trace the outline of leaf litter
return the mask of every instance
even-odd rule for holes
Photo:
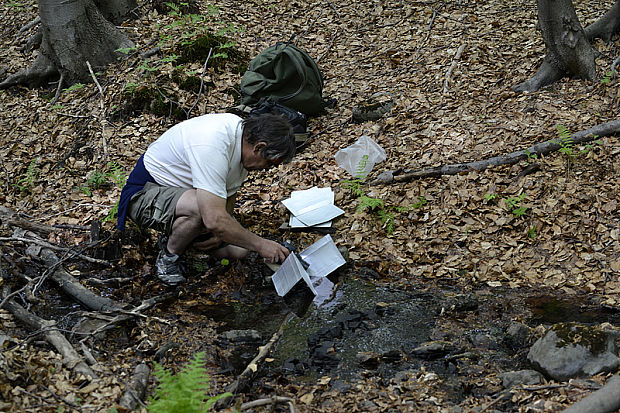
[[[289,217],[279,200],[290,196],[290,191],[330,185],[336,193],[336,204],[347,213],[335,222],[334,242],[347,248],[353,269],[372,268],[379,277],[373,283],[433,290],[440,287],[492,297],[555,293],[614,309],[620,308],[619,142],[616,137],[604,138],[573,158],[556,153],[527,162],[540,164],[541,171],[516,179],[526,162],[453,176],[368,188],[368,194],[394,206],[409,206],[423,197],[427,204],[397,215],[391,236],[371,212],[357,212],[358,199],[343,188],[348,173],[337,167],[332,155],[367,133],[385,149],[389,157],[374,170],[416,169],[475,160],[516,150],[556,137],[558,124],[574,132],[617,118],[617,79],[608,84],[565,79],[534,94],[514,94],[510,87],[533,75],[542,60],[545,48],[536,26],[536,8],[532,2],[354,2],[346,3],[217,1],[219,20],[243,25],[244,30],[233,34],[239,49],[252,56],[271,44],[292,38],[318,60],[325,76],[325,96],[336,99],[336,107],[309,122],[314,137],[290,164],[251,177],[239,194],[237,216],[244,225],[262,235],[278,239],[277,229]],[[101,97],[94,84],[63,93],[54,105],[49,104],[56,88],[14,89],[0,92],[0,150],[2,203],[36,222],[65,226],[54,241],[70,247],[85,242],[91,222],[104,219],[117,201],[121,189],[114,185],[84,192],[89,172],[104,171],[111,160],[128,172],[147,145],[178,120],[146,112],[110,122],[110,112],[122,103],[123,89],[130,83],[167,85],[172,64],[164,65],[159,74],[142,74],[130,58],[96,74],[105,92]],[[199,287],[178,300],[148,313],[168,321],[140,320],[105,338],[110,350],[98,345],[102,379],[85,393],[47,346],[31,339],[2,311],[5,350],[1,354],[3,409],[43,411],[80,404],[82,410],[106,410],[115,404],[136,361],[148,357],[170,340],[181,344],[167,361],[171,366],[206,347],[218,391],[234,378],[218,372],[227,351],[214,345],[219,323],[199,307],[236,302],[248,279],[263,278],[258,262],[210,268],[191,283]],[[314,383],[263,383],[262,391],[294,397],[301,411],[340,411],[347,408],[364,410],[362,400],[373,400],[375,410],[439,411],[454,401],[440,390],[440,377],[424,368],[402,382],[381,383],[370,375],[354,386],[355,392],[341,395],[330,386],[329,376]],[[152,239],[123,247],[124,255],[113,271],[129,275],[132,283],[100,291],[125,302],[157,293],[161,287],[152,279],[154,252]],[[35,55],[18,51],[32,31],[12,42],[19,28],[37,16],[36,5],[26,1],[23,8],[1,6],[4,17],[1,64],[10,73],[27,67]],[[211,87],[200,96],[192,115],[220,111],[235,104],[240,76],[231,69],[207,70]],[[589,392],[578,386],[550,387],[535,391],[523,390],[512,395],[517,411],[547,411],[568,405]],[[492,403],[500,382],[493,368],[478,367],[466,386],[483,389],[481,401],[470,388],[460,405],[464,408]],[[378,92],[390,93],[396,105],[377,122],[352,123],[352,107]],[[141,50],[172,17],[150,11],[144,4],[142,17],[124,25]],[[575,5],[584,25],[592,22],[612,5],[586,0]],[[617,39],[607,44],[598,40],[598,68],[601,78],[616,57]],[[37,264],[21,258],[24,246],[3,244],[2,251],[23,268]],[[463,324],[479,325],[485,321],[469,314],[464,320],[443,319],[441,329],[463,330]],[[196,102],[196,94],[170,86],[186,108]],[[318,234],[285,234],[301,247],[312,244]],[[71,270],[92,277],[111,275],[77,264]],[[518,199],[526,214],[516,215],[509,200]],[[460,45],[464,50],[447,80],[446,76]],[[102,98],[109,120],[99,117]],[[113,232],[113,221],[103,223],[105,231]]]

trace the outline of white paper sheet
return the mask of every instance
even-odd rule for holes
[[[333,242],[330,235],[327,235],[300,253],[300,255],[309,265],[307,272],[295,254],[290,254],[281,266],[272,276],[272,281],[279,296],[283,296],[289,292],[296,284],[300,279],[304,280],[315,296],[319,295],[314,284],[317,284],[317,278],[324,277],[338,268],[346,262]]]
[[[334,205],[334,194],[330,187],[322,188],[314,187],[307,190],[299,191],[294,191],[289,198],[282,201],[292,215],[289,225],[293,227],[313,226],[322,225],[345,212]]]
[[[324,277],[346,263],[332,239],[330,235],[327,235],[322,238],[300,253],[301,258],[309,264],[308,272],[311,277]]]

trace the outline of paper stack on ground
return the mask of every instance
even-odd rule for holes
[[[330,235],[327,235],[303,251],[299,254],[304,261],[310,265],[306,271],[295,254],[290,254],[281,266],[272,276],[272,280],[279,296],[283,296],[291,290],[300,279],[304,280],[315,296],[317,293],[314,284],[322,278],[326,276],[344,264],[345,260],[339,252]]]
[[[310,189],[299,191],[293,191],[290,198],[283,200],[283,203],[292,214],[289,223],[290,228],[298,228],[318,226],[319,227],[327,227],[331,226],[331,220],[344,213],[344,211],[334,205],[334,194],[330,187],[322,188],[314,187]]]

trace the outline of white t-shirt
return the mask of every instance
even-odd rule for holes
[[[243,166],[241,160],[242,130],[241,118],[232,114],[223,113],[205,115],[193,118],[175,125],[149,146],[144,156],[144,166],[158,184],[168,186],[202,189],[222,198],[226,198],[236,193],[248,175],[248,171]]]

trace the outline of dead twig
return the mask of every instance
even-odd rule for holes
[[[192,111],[194,109],[198,102],[202,93],[204,85],[204,77],[206,73],[208,63],[212,53],[213,48],[210,48],[207,57],[203,66],[203,70],[201,76],[201,81],[198,94],[196,98],[196,100],[192,106],[188,111],[186,114],[187,119],[189,119]]]
[[[5,242],[16,241],[25,243],[30,244],[35,244],[47,248],[51,250],[60,251],[66,252],[69,256],[68,258],[79,258],[85,261],[106,266],[110,266],[110,263],[107,261],[86,256],[73,250],[73,248],[61,247],[50,244],[42,240],[31,238],[27,238],[14,236],[12,237],[0,237],[0,242]]]
[[[86,61],[87,66],[90,74],[99,91],[100,95],[100,105],[101,117],[100,121],[102,126],[102,132],[101,130],[103,153],[104,159],[107,159],[108,155],[107,143],[105,134],[106,132],[105,109],[104,102],[104,94],[103,90],[96,77],[92,69],[90,62]]]
[[[614,120],[576,133],[565,139],[554,139],[536,144],[524,150],[513,152],[507,155],[502,155],[482,160],[459,164],[451,164],[414,171],[404,171],[401,175],[394,171],[386,171],[380,174],[371,184],[386,184],[394,182],[408,182],[415,179],[457,174],[483,170],[491,166],[508,165],[513,165],[533,155],[543,155],[556,151],[564,146],[568,144],[574,145],[588,142],[599,138],[600,137],[613,135],[620,132],[620,120]]]
[[[465,45],[460,45],[455,55],[449,68],[446,73],[444,82],[443,87],[443,93],[444,95],[448,93],[449,91],[449,84],[451,75],[456,66],[459,59],[460,59],[463,52],[464,48]]]
[[[272,405],[274,409],[276,405],[280,403],[287,404],[289,408],[289,412],[294,413],[297,411],[294,404],[294,400],[288,397],[274,396],[270,398],[259,399],[249,402],[243,403],[240,408],[241,411],[248,410],[257,407],[268,405]]]

